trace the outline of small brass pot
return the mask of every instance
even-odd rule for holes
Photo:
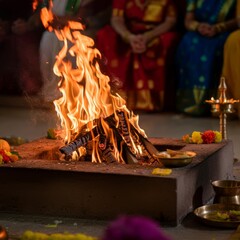
[[[240,204],[240,181],[234,180],[218,180],[212,182],[212,185],[215,192],[214,203],[233,204]]]

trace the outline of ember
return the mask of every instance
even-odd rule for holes
[[[51,11],[52,2],[49,9],[43,8],[41,14],[42,22],[50,31],[54,31],[59,40],[63,42],[63,47],[56,58],[54,69],[54,73],[61,78],[58,84],[62,97],[54,101],[56,111],[61,121],[62,131],[62,137],[64,138],[66,145],[60,148],[61,153],[65,154],[65,158],[69,160],[88,160],[94,162],[144,163],[150,163],[157,162],[161,164],[155,156],[158,152],[156,148],[149,142],[145,133],[138,125],[138,117],[132,112],[127,109],[124,99],[117,93],[111,89],[109,77],[103,74],[100,69],[98,61],[101,57],[100,53],[94,46],[94,40],[80,33],[85,27],[79,22],[75,22],[69,21],[67,25],[62,28],[56,29],[52,27],[54,17]],[[68,59],[69,55],[75,59],[74,65]]]

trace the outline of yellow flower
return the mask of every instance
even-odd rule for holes
[[[5,150],[5,154],[10,157],[12,154],[11,152]]]
[[[154,168],[152,172],[153,175],[170,175],[172,173],[172,169],[164,168],[165,169],[161,168]]]
[[[222,134],[218,131],[214,131],[215,135],[215,143],[218,143],[222,141]]]
[[[192,142],[195,143],[199,144],[203,143],[202,137],[201,136],[201,132],[197,131],[194,131],[192,134]]]

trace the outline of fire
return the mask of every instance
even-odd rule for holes
[[[64,138],[66,146],[61,149],[69,158],[78,160],[90,154],[92,162],[115,161],[122,163],[127,163],[124,154],[127,146],[128,157],[135,161],[132,155],[138,160],[147,157],[152,160],[153,158],[144,145],[149,145],[144,131],[139,126],[137,116],[127,109],[125,101],[120,95],[111,90],[109,77],[103,74],[100,69],[98,61],[101,57],[100,52],[95,48],[93,39],[92,39],[80,33],[85,27],[79,22],[69,21],[67,25],[60,29],[53,28],[51,23],[55,20],[51,11],[52,2],[49,9],[43,8],[41,12],[41,18],[44,25],[50,31],[54,31],[59,40],[63,42],[63,47],[57,56],[53,71],[60,79],[58,86],[61,93],[62,97],[54,101],[55,109],[61,121],[61,126],[64,133]],[[76,61],[69,61],[69,56]]]

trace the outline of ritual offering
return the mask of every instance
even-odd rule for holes
[[[9,143],[5,140],[4,139],[0,139],[0,149],[10,152],[10,147]]]
[[[182,167],[187,165],[191,163],[194,156],[195,158],[196,154],[196,153],[191,151],[187,151],[175,150],[167,149],[166,151],[160,152],[155,156],[162,162],[162,164],[166,167],[174,168],[177,167]]]
[[[203,132],[198,131],[194,131],[190,134],[187,134],[182,137],[182,140],[187,143],[200,144],[201,144],[220,143],[222,140],[222,135],[219,131],[207,130]]]
[[[6,140],[2,139],[0,139],[0,164],[5,163],[14,162],[18,160],[19,158],[18,153],[13,151],[11,151],[11,148],[9,144]]]
[[[155,168],[154,170],[153,168],[152,174],[154,175],[167,176],[171,174],[172,173],[172,169],[164,168]]]
[[[195,209],[194,213],[197,218],[202,222],[205,224],[212,226],[218,227],[233,228],[237,228],[240,223],[240,205],[236,204],[209,204]]]
[[[61,240],[59,239],[66,240],[74,239],[77,240],[98,240],[96,239],[98,238],[94,237],[80,233],[75,234],[65,233],[60,233],[48,234],[40,232],[35,232],[28,230],[24,232],[20,239],[21,240],[32,240],[36,239],[47,240]]]

